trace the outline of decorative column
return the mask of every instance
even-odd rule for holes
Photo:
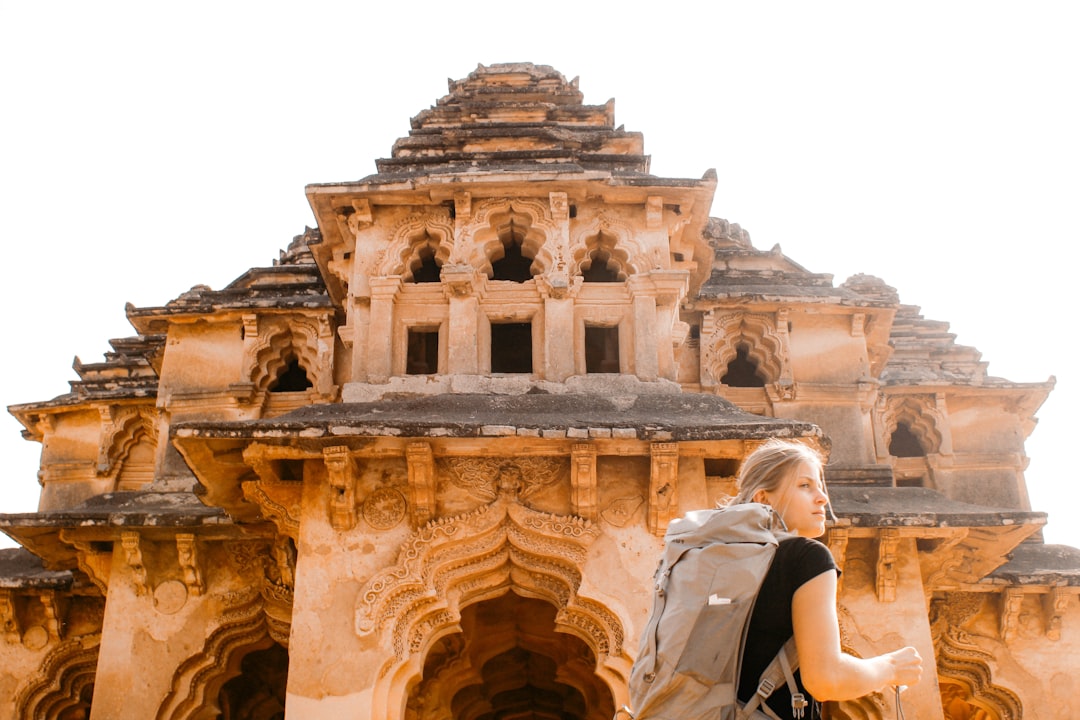
[[[678,308],[689,287],[689,272],[682,270],[663,270],[650,273],[651,278],[657,290],[656,333],[658,338],[657,347],[657,359],[659,376],[672,381],[677,380],[677,368],[675,364],[672,334],[678,317]]]
[[[371,383],[387,383],[391,375],[392,361],[392,345],[391,340],[393,331],[394,301],[401,284],[401,276],[389,276],[370,279],[371,291],[367,349],[367,381]]]
[[[479,373],[479,362],[477,341],[479,313],[479,298],[482,293],[483,281],[473,267],[461,265],[444,266],[441,273],[441,280],[445,294],[449,302],[447,373],[452,375],[457,374],[475,375]]]
[[[642,380],[653,381],[657,379],[659,372],[657,348],[657,306],[654,286],[650,277],[634,275],[628,280],[628,287],[632,300],[634,335],[634,366],[636,376]]]

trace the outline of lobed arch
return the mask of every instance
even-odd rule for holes
[[[307,318],[294,318],[287,321],[260,323],[258,338],[249,351],[247,380],[254,384],[256,391],[266,392],[280,373],[284,371],[291,360],[295,359],[307,374],[313,390],[325,394],[331,383],[329,376],[331,365],[329,359],[330,349],[327,345],[328,341],[320,330],[321,323],[317,323]]]
[[[1009,689],[994,683],[991,663],[997,663],[991,647],[989,653],[983,643],[975,644],[975,637],[964,629],[982,612],[987,601],[983,594],[959,592],[931,602],[931,630],[934,643],[937,675],[941,689],[943,706],[952,699],[961,698],[967,707],[986,714],[977,717],[993,718],[997,720],[1020,720],[1023,716],[1023,704],[1018,694]]]
[[[104,426],[100,443],[97,471],[100,476],[115,477],[120,473],[124,462],[135,445],[145,440],[156,446],[158,441],[158,434],[155,409],[150,407],[126,407],[112,410],[104,420]]]
[[[493,199],[482,201],[461,232],[461,236],[450,259],[450,263],[467,265],[475,268],[491,279],[493,272],[492,264],[504,256],[507,237],[511,235],[521,243],[522,255],[533,260],[531,272],[535,275],[548,273],[552,268],[552,253],[541,250],[558,235],[558,228],[553,220],[547,203],[535,199],[523,198],[510,199]]]
[[[60,720],[67,711],[90,705],[86,694],[91,693],[95,680],[101,640],[100,633],[95,635],[73,638],[63,642],[47,654],[38,671],[16,694],[14,705],[17,717],[27,720]]]
[[[374,636],[393,653],[378,674],[373,698],[372,717],[396,717],[403,709],[410,690],[423,676],[425,656],[443,639],[462,632],[462,610],[470,605],[496,599],[511,592],[522,597],[544,601],[555,608],[555,631],[579,638],[595,657],[594,673],[618,700],[629,676],[631,660],[624,650],[625,633],[618,615],[601,602],[578,594],[588,547],[599,535],[599,529],[587,520],[572,516],[556,516],[531,510],[517,502],[517,488],[500,481],[500,495],[491,504],[465,515],[433,521],[413,533],[402,546],[396,564],[372,577],[358,595],[355,608],[355,630],[359,636]],[[456,672],[474,672],[459,665]]]
[[[267,628],[262,598],[258,589],[245,591],[237,603],[221,616],[223,623],[209,634],[200,652],[181,663],[174,674],[170,689],[158,709],[155,720],[216,720],[221,712],[217,700],[221,689],[228,680],[240,674],[240,664],[244,656],[251,651],[269,648],[275,643]]]
[[[932,397],[926,396],[903,396],[888,398],[882,417],[885,455],[889,455],[888,448],[894,435],[901,424],[905,425],[919,442],[926,455],[936,454],[942,452],[944,433],[942,427],[943,420],[937,410]]]
[[[647,272],[654,264],[646,250],[637,240],[633,229],[627,224],[605,213],[601,212],[592,219],[579,224],[571,234],[569,251],[574,275],[581,275],[591,262],[593,254],[599,251],[606,251],[610,254],[609,265],[616,262],[620,279],[639,273]]]
[[[377,266],[376,276],[388,276],[401,275],[411,280],[412,274],[422,261],[421,253],[427,248],[431,251],[437,264],[441,266],[448,263],[454,248],[454,225],[445,207],[422,213],[412,214],[397,223],[390,233],[390,241]]]
[[[744,348],[749,360],[755,364],[766,385],[779,383],[789,385],[792,381],[786,330],[778,332],[774,318],[768,315],[736,312],[720,315],[708,314],[703,332],[701,359],[701,373],[703,381],[707,380],[712,384],[719,384],[729,365],[736,357],[740,348]]]

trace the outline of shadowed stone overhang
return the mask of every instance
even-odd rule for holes
[[[113,541],[124,531],[138,531],[143,534],[160,535],[165,538],[173,538],[178,530],[199,530],[200,537],[233,537],[240,534],[229,517],[221,508],[207,506],[189,492],[132,491],[106,493],[91,497],[82,503],[69,509],[34,513],[0,514],[0,529],[43,560],[46,567],[54,569],[75,568],[78,542]]]
[[[1065,545],[1026,543],[1020,545],[1010,554],[1008,562],[996,570],[986,579],[991,583],[1006,585],[1042,585],[1054,587],[1059,586],[1080,586],[1080,549]]]
[[[910,528],[989,527],[1025,525],[1041,526],[1046,523],[1047,513],[974,505],[951,499],[931,489],[916,487],[832,487],[829,492],[834,512],[852,526],[863,527],[905,527]]]
[[[352,436],[432,437],[496,437],[512,435],[532,435],[549,439],[612,437],[662,442],[806,437],[820,439],[823,433],[816,425],[807,422],[763,417],[745,412],[720,397],[684,394],[665,394],[618,397],[570,393],[509,395],[453,394],[389,398],[377,402],[313,405],[270,420],[207,423],[201,422],[177,423],[171,431],[175,438],[245,438],[267,440],[276,437],[328,438]]]
[[[986,583],[985,578],[1005,564],[1014,551],[1041,529],[1047,520],[1046,513],[975,505],[950,499],[931,489],[911,487],[848,487],[830,488],[830,499],[838,520],[830,532],[829,544],[834,545],[834,536],[877,540],[879,552],[892,553],[903,539],[915,540],[928,591],[953,590],[960,588],[977,589]]]
[[[0,548],[0,589],[67,589],[72,585],[73,577],[69,571],[53,571],[45,569],[40,558],[23,548]]]

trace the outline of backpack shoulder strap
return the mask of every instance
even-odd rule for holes
[[[754,710],[758,709],[774,720],[780,720],[765,701],[781,683],[786,683],[792,698],[792,717],[797,720],[804,717],[805,709],[809,704],[805,697],[799,690],[794,677],[794,672],[800,667],[794,639],[790,638],[784,645],[762,673],[759,679],[758,687],[754,695],[738,713],[738,720],[752,717]]]

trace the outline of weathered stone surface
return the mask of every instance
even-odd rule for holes
[[[126,308],[137,336],[113,340],[102,363],[74,363],[79,379],[57,399],[10,406],[28,438],[42,443],[40,512],[0,516],[0,527],[26,548],[0,555],[0,718],[252,718],[460,720],[501,717],[609,718],[624,703],[663,532],[673,517],[729,498],[742,459],[768,437],[788,438],[823,451],[835,518],[825,539],[843,571],[838,605],[844,649],[865,657],[913,644],[936,674],[904,695],[909,716],[938,720],[966,717],[1057,717],[1080,689],[1080,551],[1034,542],[1047,517],[1027,500],[1025,440],[1052,385],[991,378],[977,350],[957,345],[947,324],[924,318],[881,279],[858,274],[836,287],[831,275],[810,272],[775,248],[758,250],[743,227],[709,215],[718,174],[709,169],[698,179],[654,177],[641,135],[615,124],[614,103],[587,105],[575,81],[546,66],[513,63],[479,67],[413,120],[409,131],[363,180],[308,185],[306,192],[319,226],[297,236],[271,267],[253,268],[219,291],[198,284],[161,307]],[[886,698],[876,695],[840,706],[839,717],[879,717]]]

